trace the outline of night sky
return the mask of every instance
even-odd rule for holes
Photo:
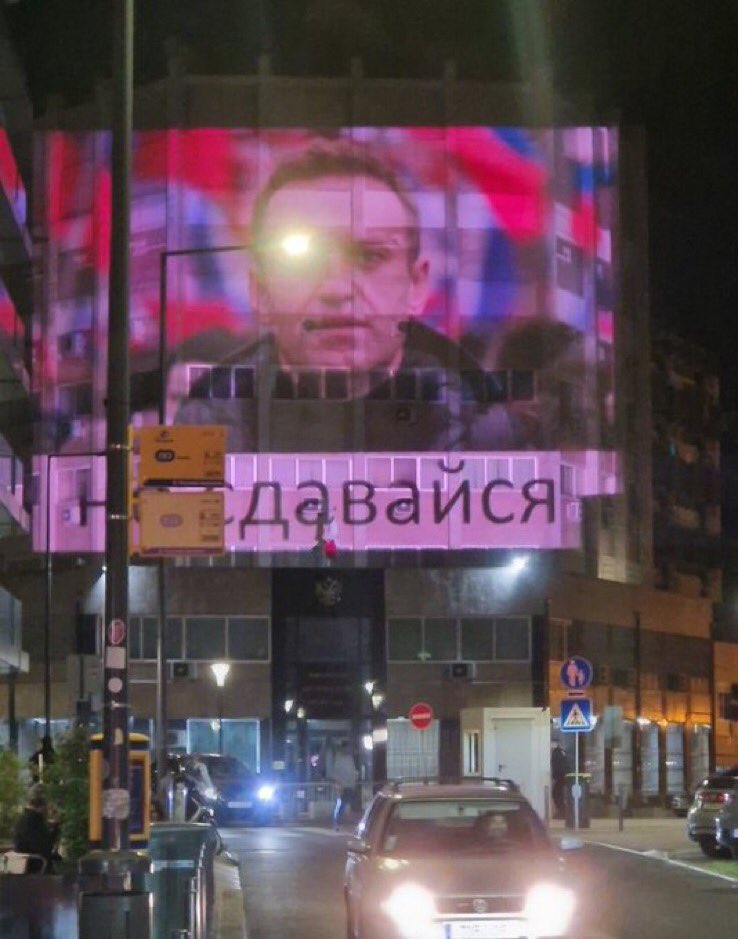
[[[617,114],[648,129],[648,148],[651,304],[656,321],[708,346],[721,364],[725,407],[734,411],[738,388],[733,362],[738,270],[734,220],[738,215],[738,189],[734,179],[738,165],[738,2],[734,0],[400,0],[140,0],[137,4],[137,81],[154,79],[163,73],[165,37],[177,36],[187,44],[191,69],[206,72],[253,72],[259,50],[270,51],[276,70],[293,74],[345,74],[351,55],[362,54],[368,75],[439,76],[444,58],[456,57],[460,77],[525,79],[533,68],[549,67],[560,93],[589,95],[602,120]],[[42,112],[47,95],[58,92],[71,102],[88,97],[95,80],[109,74],[110,4],[107,0],[15,0],[4,9],[25,69],[36,108]]]

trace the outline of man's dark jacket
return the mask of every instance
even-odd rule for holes
[[[271,335],[233,352],[216,364],[223,368],[246,368],[253,373],[254,395],[247,398],[211,396],[208,381],[191,387],[176,416],[176,423],[219,424],[227,426],[229,452],[300,452],[512,450],[523,448],[520,430],[509,410],[490,393],[490,378],[467,352],[432,329],[413,321],[407,326],[404,353],[398,374],[413,373],[425,389],[412,404],[392,395],[390,378],[374,386],[370,396],[357,399],[302,398],[296,391],[294,400],[284,401],[285,372],[280,370],[276,342]]]
[[[14,834],[14,848],[17,852],[38,855],[51,862],[56,840],[56,833],[53,827],[48,822],[43,811],[36,810],[30,807],[26,807],[19,819]]]

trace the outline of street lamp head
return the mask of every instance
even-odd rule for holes
[[[379,709],[384,701],[385,695],[381,691],[377,690],[372,692],[371,697],[372,705],[375,710]]]
[[[214,675],[217,684],[219,688],[223,688],[231,667],[229,663],[225,662],[218,662],[210,664],[211,669]]]
[[[519,574],[528,567],[529,561],[529,557],[525,555],[517,555],[510,561],[509,568],[510,572],[514,574]]]

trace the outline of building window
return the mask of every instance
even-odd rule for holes
[[[185,659],[190,660],[215,660],[225,657],[225,617],[185,617]]]
[[[428,618],[424,622],[423,650],[425,654],[424,658],[428,660],[443,661],[453,661],[458,658],[457,639],[457,620],[449,618]]]
[[[167,619],[167,626],[165,640],[166,655],[169,660],[178,660],[183,658],[183,622],[181,617],[171,617]]]
[[[404,617],[391,619],[388,623],[388,656],[390,661],[454,662],[460,659],[470,661],[526,662],[531,658],[531,636],[530,619],[526,617],[472,617],[459,619],[446,617]]]
[[[492,619],[472,618],[461,619],[461,632],[462,640],[461,645],[462,659],[476,661],[490,661],[494,659],[494,623]]]
[[[422,620],[418,618],[393,618],[388,621],[388,641],[389,659],[396,661],[417,661],[422,658],[423,649],[422,632]]]
[[[269,620],[264,617],[229,617],[228,622],[228,647],[227,654],[229,659],[238,660],[254,660],[267,661],[269,657]]]
[[[495,619],[495,660],[500,661],[530,661],[530,626],[528,618],[516,617],[507,617]]]
[[[146,616],[141,619],[141,658],[145,659],[152,660],[157,658],[157,635],[159,619],[156,617],[150,617]]]
[[[481,774],[480,759],[480,731],[466,731],[464,734],[463,755],[465,776],[475,776]]]

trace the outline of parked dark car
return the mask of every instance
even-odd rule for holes
[[[707,776],[697,786],[692,804],[687,815],[687,832],[689,837],[698,843],[704,854],[709,857],[730,857],[730,846],[718,839],[722,831],[734,830],[732,826],[722,824],[724,814],[728,811],[735,812],[734,808],[738,794],[738,766]]]
[[[176,757],[181,775],[186,779],[193,780],[193,768],[199,764],[205,767],[204,779],[200,786],[200,794],[209,801],[217,824],[222,825],[230,823],[274,824],[278,816],[277,788],[275,784],[247,767],[245,763],[233,756],[207,753],[182,754]]]

